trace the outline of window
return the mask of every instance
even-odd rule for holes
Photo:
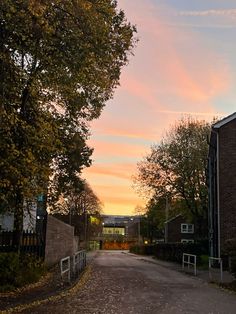
[[[194,243],[194,240],[192,239],[181,239],[181,243]]]
[[[181,233],[194,233],[194,225],[192,224],[181,224]]]

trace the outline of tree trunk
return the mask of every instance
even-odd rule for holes
[[[20,248],[22,240],[23,226],[23,196],[21,192],[21,191],[18,190],[16,194],[15,201],[14,220],[13,238],[13,242],[12,244],[16,252],[20,253]]]

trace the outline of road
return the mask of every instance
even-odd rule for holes
[[[199,313],[204,314],[236,314],[236,295],[207,284],[207,283],[199,279],[156,264],[145,261],[141,258],[128,253],[112,251],[100,251],[92,264],[92,269],[88,279],[82,288],[72,295],[40,306],[24,313],[38,313],[71,314],[75,313],[88,314],[158,314]]]

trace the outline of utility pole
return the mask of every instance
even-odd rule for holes
[[[85,249],[87,249],[87,212],[85,209],[84,214],[84,235]]]
[[[141,217],[139,214],[138,218],[139,216],[138,225],[138,243],[141,244]]]

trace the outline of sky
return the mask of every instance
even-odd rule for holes
[[[139,41],[127,66],[122,69],[120,85],[115,91],[113,99],[108,102],[99,119],[91,123],[91,137],[88,143],[94,149],[92,166],[84,170],[83,175],[103,203],[103,210],[104,214],[125,215],[133,215],[136,207],[145,205],[145,201],[134,191],[132,178],[135,174],[137,164],[150,150],[151,145],[159,142],[171,125],[185,115],[190,115],[196,118],[211,121],[213,117],[224,117],[236,111],[236,0],[118,0],[118,6],[124,11],[128,21],[137,26]]]

